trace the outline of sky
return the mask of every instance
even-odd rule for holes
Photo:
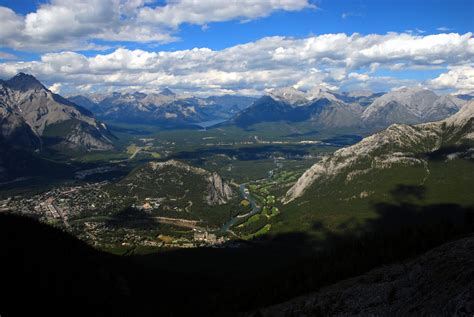
[[[7,79],[19,72],[29,73],[35,76],[53,91],[67,95],[117,91],[156,91],[166,87],[179,92],[187,92],[198,95],[230,94],[260,95],[272,89],[290,86],[304,90],[320,87],[342,91],[368,90],[387,91],[407,86],[422,86],[441,92],[470,93],[474,90],[474,1],[468,0],[262,0],[0,0],[0,78]]]

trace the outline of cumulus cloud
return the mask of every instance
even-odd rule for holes
[[[267,16],[274,11],[279,10],[292,11],[296,11],[315,6],[308,3],[308,0],[230,0],[226,1],[204,0],[179,0],[172,2],[165,6],[153,8],[145,7],[139,12],[139,18],[144,21],[168,25],[176,27],[183,23],[188,23],[202,25],[211,22],[217,22],[238,19],[253,19]]]
[[[62,84],[60,83],[55,83],[49,87],[47,88],[54,93],[59,94],[61,91]]]
[[[174,34],[181,23],[187,23],[203,25],[207,23],[237,19],[253,19],[266,16],[277,10],[296,11],[313,6],[306,0],[238,0],[226,1],[204,0],[171,0],[164,6],[149,7],[155,2],[150,0],[50,0],[50,2],[40,5],[36,11],[23,16],[6,7],[0,6],[0,45],[9,47],[19,50],[42,51],[102,49],[106,47],[94,44],[94,40],[168,43],[177,40]]]
[[[153,41],[160,42],[169,42],[175,39],[172,35],[159,29],[155,26],[141,23],[135,19],[138,11],[147,1],[125,0],[51,0],[51,2],[40,5],[36,11],[22,16],[5,7],[0,7],[0,45],[10,47],[18,50],[35,51],[49,51],[69,49],[79,50],[100,49],[105,47],[94,44],[93,40],[149,42]]]
[[[226,91],[251,92],[291,85],[306,89],[319,85],[329,87],[380,88],[414,84],[414,82],[393,78],[375,76],[378,69],[399,70],[412,70],[450,67],[445,77],[433,80],[430,85],[440,88],[468,89],[473,77],[471,65],[474,61],[474,39],[472,33],[460,34],[453,33],[423,36],[397,33],[363,35],[357,34],[349,35],[341,33],[312,36],[305,38],[269,37],[217,51],[206,48],[172,51],[148,51],[119,48],[110,53],[87,57],[76,52],[45,53],[38,62],[7,62],[0,65],[0,77],[10,77],[20,71],[32,73],[50,84],[61,82],[63,91],[67,88],[84,90],[105,89],[123,89],[154,90],[165,86],[176,90],[218,92]]]
[[[459,93],[469,93],[474,91],[474,65],[460,65],[462,66],[449,67],[449,71],[440,75],[436,78],[430,81],[430,85],[435,89],[455,89]]]

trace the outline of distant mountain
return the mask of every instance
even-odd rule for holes
[[[367,197],[376,192],[383,193],[383,188],[395,181],[408,181],[418,180],[422,186],[431,177],[436,177],[435,173],[430,171],[430,165],[435,161],[444,160],[449,161],[459,159],[472,160],[472,149],[474,145],[474,100],[464,105],[461,110],[452,116],[441,121],[416,125],[395,124],[384,130],[371,136],[352,146],[338,150],[333,154],[326,157],[306,171],[286,194],[283,202],[288,203],[298,199],[315,199],[319,195],[325,195],[324,190],[332,184],[339,184],[340,192],[344,187],[350,192],[361,198]],[[423,92],[423,97],[430,98],[430,102],[436,102],[435,97],[430,93]],[[440,166],[434,165],[436,169],[447,169],[449,164],[444,164]],[[453,179],[461,187],[461,178]],[[438,186],[447,180],[437,180]],[[395,170],[400,171],[395,175],[390,174]],[[463,171],[459,167],[456,171]]]
[[[228,119],[249,106],[258,99],[254,97],[235,95],[223,95],[219,96],[211,96],[204,99],[213,107],[209,107],[209,115],[212,115],[220,119]]]
[[[227,119],[239,111],[251,104],[255,99],[251,97],[226,95],[224,96],[213,96],[206,98],[200,98],[189,95],[178,95],[166,88],[157,93],[142,93],[138,92],[132,93],[95,94],[87,96],[73,96],[69,98],[70,101],[80,105],[92,111],[101,119],[119,122],[157,124],[171,127],[219,119]]]
[[[161,90],[159,94],[165,96],[175,96],[175,93],[168,88],[163,88],[165,89]]]
[[[233,117],[228,123],[246,128],[258,123],[283,121],[288,122],[306,122],[315,128],[323,130],[332,129],[361,129],[367,131],[373,131],[382,129],[393,123],[400,123],[413,124],[441,120],[457,112],[466,101],[452,95],[440,96],[429,90],[418,88],[406,88],[388,93],[373,93],[365,91],[355,92],[345,92],[339,93],[318,87],[305,92],[290,87],[286,88],[273,90]]]
[[[230,122],[241,127],[248,127],[257,123],[282,121],[291,122],[301,122],[306,121],[320,129],[328,129],[354,127],[359,127],[361,123],[360,116],[362,109],[360,105],[356,105],[345,103],[341,98],[341,96],[330,91],[318,88],[307,92],[303,92],[292,88],[281,89],[275,90],[255,101],[252,105],[235,116]]]
[[[352,92],[344,92],[338,95],[338,98],[343,101],[347,103],[351,103],[361,105],[359,106],[365,107],[369,106],[375,99],[385,94],[384,92],[372,93],[374,92],[368,91],[354,91]]]
[[[439,96],[429,90],[421,88],[404,88],[383,95],[373,101],[364,111],[362,115],[362,119],[367,126],[382,128],[394,123],[414,124],[440,120],[448,116],[457,112],[465,102],[462,100],[453,96]]]
[[[41,146],[72,149],[77,150],[106,150],[112,148],[111,135],[106,126],[94,118],[91,112],[48,90],[34,76],[20,73],[9,80],[0,83],[0,100],[1,138],[7,143],[18,145],[22,144],[26,147],[37,149]]]

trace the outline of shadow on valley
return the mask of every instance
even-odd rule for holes
[[[25,307],[13,305],[13,299],[21,298],[29,306],[52,313],[57,309],[62,312],[56,303],[69,304],[77,314],[83,309],[89,314],[110,315],[190,315],[219,315],[251,310],[286,300],[347,278],[361,274],[375,267],[410,258],[445,242],[474,232],[474,210],[454,204],[422,205],[425,188],[401,185],[392,190],[395,203],[374,203],[373,208],[379,216],[349,232],[337,233],[329,230],[321,223],[313,223],[313,230],[324,233],[327,239],[316,244],[308,234],[300,232],[277,235],[245,243],[236,248],[234,243],[225,248],[184,249],[144,255],[116,256],[98,251],[66,233],[30,219],[11,215],[0,215],[0,239],[3,268],[2,287],[5,292],[2,296],[2,313],[19,315]],[[354,227],[347,223],[340,227]]]
[[[474,162],[474,160],[469,159],[470,151],[470,146],[466,144],[460,145],[444,146],[437,150],[432,152],[426,153],[424,155],[428,160],[433,161],[444,161],[448,158],[456,158],[463,157],[468,160],[465,161]]]

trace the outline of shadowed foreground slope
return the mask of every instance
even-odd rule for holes
[[[146,255],[116,256],[98,251],[64,232],[28,218],[10,215],[0,215],[0,249],[2,268],[0,275],[2,289],[0,311],[3,316],[23,315],[33,306],[37,312],[65,315],[77,314],[103,316],[107,315],[120,316],[232,315],[238,312],[249,311],[283,302],[295,297],[313,292],[347,278],[359,275],[377,267],[413,257],[445,242],[474,232],[473,209],[453,205],[440,205],[423,208],[405,204],[378,205],[380,217],[367,225],[371,231],[328,235],[328,239],[317,246],[305,233],[297,232],[252,242],[239,248],[177,250]],[[462,256],[455,259],[449,254],[440,253],[437,263],[449,265],[447,273],[427,275],[422,279],[415,279],[410,287],[421,287],[419,296],[429,296],[424,285],[437,285],[449,280],[458,284],[456,275],[463,279],[458,285],[460,292],[466,280],[473,280],[472,271],[464,270],[472,260]],[[350,292],[345,302],[347,312],[358,314],[357,296],[350,297]],[[394,290],[388,290],[389,297],[397,299],[405,293],[396,283]],[[398,269],[401,280],[411,277],[402,277],[416,268]],[[434,297],[430,299],[443,301],[448,297]],[[315,230],[327,231],[325,227],[315,226]],[[420,303],[422,309],[426,309],[425,303]],[[462,298],[459,303],[469,303]]]
[[[447,243],[434,249],[412,260],[379,268],[357,277],[343,281],[325,288],[316,293],[303,296],[293,300],[248,314],[250,316],[350,316],[354,315],[367,316],[472,316],[474,312],[474,236]]]

